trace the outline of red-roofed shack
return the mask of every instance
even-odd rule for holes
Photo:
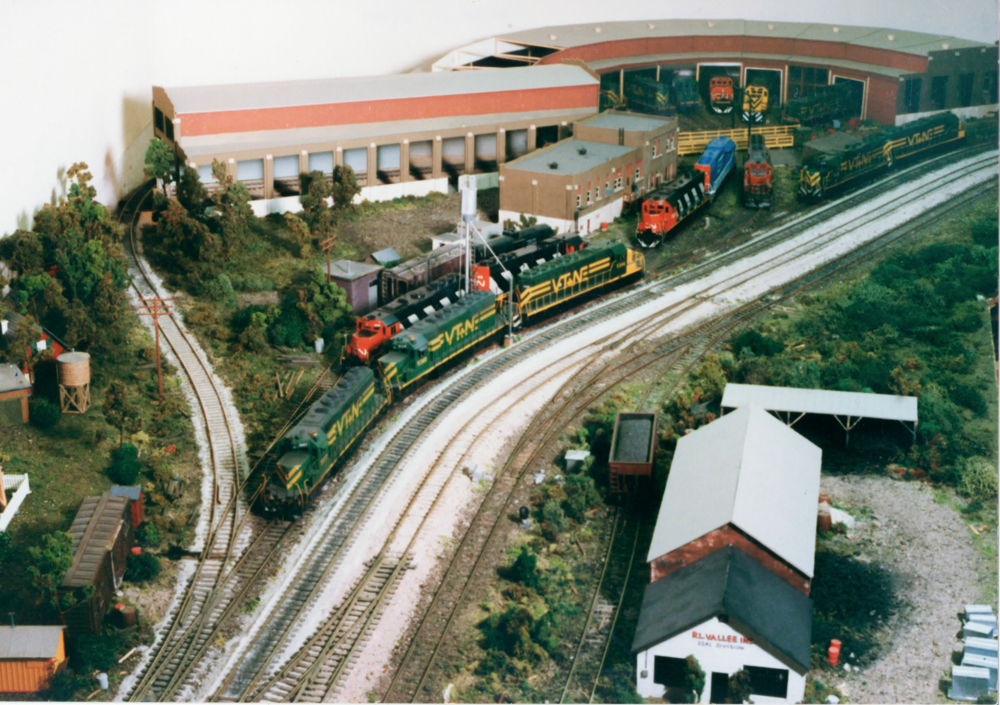
[[[16,365],[6,363],[0,365],[0,425],[5,425],[5,420],[10,419],[7,423],[16,424],[15,418],[20,414],[21,423],[28,423],[29,419],[28,397],[32,392],[31,384],[27,377]]]
[[[64,669],[67,661],[64,638],[63,626],[24,626],[10,627],[0,627],[0,692],[11,693],[37,692],[48,687],[49,679],[55,674]]]
[[[72,565],[65,575],[60,589],[61,593],[74,593],[79,600],[90,585],[93,589],[92,594],[61,614],[70,631],[78,633],[99,631],[106,611],[124,576],[127,556],[133,544],[133,530],[129,499],[106,492],[98,497],[89,497],[84,499],[68,532],[73,538],[74,553]]]

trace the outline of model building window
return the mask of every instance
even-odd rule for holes
[[[164,131],[164,116],[162,112],[159,108],[154,108],[154,115],[155,125],[156,129],[162,132]]]
[[[948,76],[935,76],[932,80],[931,94],[930,98],[932,103],[933,109],[937,110],[941,110],[945,108],[947,92]]]
[[[669,688],[684,688],[685,659],[659,656],[654,656],[654,682]]]
[[[591,196],[591,190],[588,189],[586,193],[586,202],[588,205],[592,203],[593,202]]]
[[[579,208],[581,207],[581,195],[577,193],[576,198],[576,207]]]
[[[753,694],[762,696],[783,698],[787,697],[788,673],[787,669],[776,669],[761,667],[746,666],[745,670],[750,674]]]
[[[640,168],[636,168],[634,178],[637,183],[641,178],[641,172]]]
[[[172,141],[174,140],[174,129],[172,120],[166,119],[165,117],[165,128],[164,132],[167,140]]]
[[[996,104],[998,100],[998,71],[987,71],[984,73],[983,94],[983,102],[986,104]]]
[[[788,84],[788,98],[790,99],[815,94],[819,87],[829,85],[828,70],[811,67],[797,66],[791,65],[788,70],[789,79]]]
[[[922,85],[922,78],[906,79],[904,87],[904,101],[905,111],[910,113],[919,111],[920,96]]]
[[[615,179],[615,183],[614,187],[615,191],[620,191],[623,187],[622,182],[622,178],[623,177],[619,176]]]
[[[310,153],[308,157],[308,169],[310,172],[315,171],[320,171],[326,174],[332,174],[334,166],[334,159],[332,151],[322,152]]]
[[[974,73],[964,73],[959,76],[959,102],[962,107],[969,107],[972,103],[972,93],[974,78]]]
[[[653,142],[652,147],[652,158],[655,158],[659,156],[659,154],[658,150],[659,144],[658,142]]]

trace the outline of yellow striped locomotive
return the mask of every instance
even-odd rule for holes
[[[388,351],[380,356],[375,367],[350,367],[339,382],[309,409],[305,417],[278,442],[279,459],[264,478],[263,511],[293,517],[301,512],[308,497],[392,401],[397,400],[435,372],[479,346],[500,336],[509,324],[510,288],[491,290],[489,273],[476,283],[481,287],[422,319],[388,341]],[[513,289],[515,326],[527,325],[563,305],[580,301],[583,297],[643,276],[644,256],[618,242],[561,255],[521,271],[515,268]]]
[[[807,201],[819,201],[832,191],[842,187],[862,177],[894,166],[898,161],[921,155],[942,145],[963,139],[965,135],[964,123],[952,113],[947,112],[918,120],[867,138],[860,143],[836,152],[811,157],[802,167],[799,174],[798,197]]]
[[[340,380],[314,404],[300,421],[282,437],[277,446],[279,458],[273,470],[265,479],[263,506],[265,513],[277,512],[285,516],[299,514],[310,492],[327,477],[335,465],[371,424],[388,403],[388,397],[379,392],[376,376],[369,368],[356,367],[348,370]]]

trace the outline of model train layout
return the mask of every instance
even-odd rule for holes
[[[350,447],[372,425],[384,408],[410,391],[415,385],[457,358],[494,339],[509,326],[510,291],[513,291],[514,327],[528,326],[558,307],[583,300],[587,296],[642,277],[645,266],[644,255],[619,243],[581,249],[578,235],[543,244],[531,244],[501,262],[522,264],[509,270],[514,278],[513,287],[500,287],[488,265],[477,266],[477,289],[464,293],[452,274],[444,280],[404,295],[397,306],[389,305],[367,318],[364,330],[360,326],[351,344],[357,362],[373,361],[378,350],[386,348],[373,367],[349,367],[337,384],[309,409],[304,418],[279,440],[277,465],[261,479],[264,486],[260,505],[265,514],[297,515],[303,510],[306,500]],[[417,306],[427,303],[424,315],[413,320]]]
[[[753,208],[763,208],[770,207],[773,187],[773,168],[770,154],[763,136],[758,134],[751,134],[749,140],[748,155],[744,165],[743,198],[744,207]]]

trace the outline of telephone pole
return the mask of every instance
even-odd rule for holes
[[[152,316],[154,325],[159,402],[161,405],[163,400],[162,378],[159,330],[160,332],[159,317],[165,315],[172,315],[172,298],[165,298],[156,297],[148,299],[139,298],[139,316]]]
[[[327,258],[327,283],[331,284],[331,252],[333,247],[337,241],[336,233],[328,237],[320,243],[320,247],[326,252]]]

